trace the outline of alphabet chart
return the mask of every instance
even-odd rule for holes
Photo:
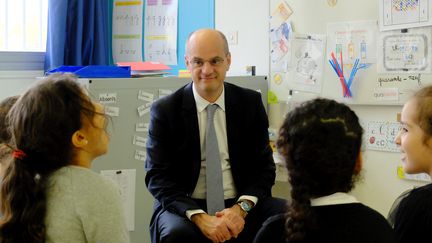
[[[112,49],[114,62],[131,61],[142,61],[142,26],[143,4],[141,1],[115,0],[113,6],[112,29]]]
[[[147,1],[145,17],[145,60],[159,62],[169,65],[177,65],[177,29],[178,4],[178,0],[150,0]]]
[[[399,152],[399,148],[395,143],[395,139],[399,132],[401,128],[398,122],[374,121],[369,121],[367,124],[367,133],[365,139],[367,149],[374,150],[393,152]]]

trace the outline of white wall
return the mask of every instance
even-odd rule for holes
[[[269,45],[268,24],[269,2],[264,0],[215,0],[215,28],[223,32],[229,38],[232,32],[237,31],[238,43],[235,45],[230,44],[229,46],[232,56],[232,64],[228,75],[232,76],[237,75],[247,75],[246,66],[256,66],[256,75],[268,75],[269,63]]]
[[[43,71],[42,70],[38,71],[0,71],[0,100],[1,100],[9,96],[16,95],[23,93],[28,87],[34,83],[37,77],[43,76]]]
[[[229,44],[229,46],[232,57],[232,63],[228,75],[232,76],[241,75],[247,75],[246,66],[256,66],[256,75],[263,75],[268,76],[269,72],[269,33],[268,35],[269,24],[268,19],[270,2],[262,0],[215,0],[215,28],[221,31],[226,35],[228,40],[233,32],[237,31],[238,36],[236,45]],[[289,184],[286,182],[277,182],[273,189],[273,194],[278,197],[289,198]]]
[[[216,28],[226,33],[234,30],[238,30],[238,45],[231,46],[233,62],[231,68],[231,74],[244,74],[245,66],[250,65],[257,65],[258,75],[269,75],[269,52],[268,17],[270,12],[269,1],[257,0],[217,0],[215,8]],[[414,186],[421,185],[425,183],[397,179],[396,168],[400,163],[400,155],[396,153],[382,152],[366,150],[363,154],[364,161],[363,172],[363,178],[357,185],[353,192],[358,199],[386,216],[394,199],[403,191]],[[294,28],[301,29],[306,26],[314,33],[326,34],[326,30],[323,24],[315,25],[307,22],[315,20],[312,16],[319,16],[321,8],[326,7],[326,1],[304,0],[288,0],[297,17],[297,21],[293,24]],[[366,2],[354,0],[339,1],[335,9],[335,15],[328,22],[343,21],[358,19],[368,19],[372,16],[376,16],[377,12],[371,12],[368,4],[376,8],[377,1],[371,0]],[[363,121],[396,121],[396,114],[402,110],[400,106],[358,106],[351,106]],[[277,129],[286,109],[281,105],[270,105],[270,125]],[[287,196],[287,184],[278,182],[273,191],[277,196]],[[354,13],[350,14],[343,8],[348,8]]]

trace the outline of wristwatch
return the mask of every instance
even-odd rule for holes
[[[251,205],[245,200],[243,200],[236,203],[240,206],[241,209],[247,213],[250,213],[248,212],[252,209],[252,205]]]

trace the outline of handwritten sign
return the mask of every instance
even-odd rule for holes
[[[379,60],[377,68],[379,73],[420,73],[418,72],[429,73],[431,70],[431,52],[430,48],[431,36],[431,28],[427,27],[411,29],[405,31],[390,31],[380,32],[378,44],[379,46]]]
[[[377,80],[378,83],[381,88],[384,84],[397,85],[404,82],[409,82],[414,83],[418,86],[420,86],[422,85],[421,78],[421,74],[417,74],[415,75],[404,75],[384,76],[379,76]]]
[[[116,103],[117,101],[117,94],[115,93],[101,93],[103,94],[99,94],[99,103],[103,104],[107,104]]]

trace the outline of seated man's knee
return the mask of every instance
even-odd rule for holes
[[[172,227],[161,229],[161,234],[160,241],[161,243],[180,242],[205,242],[206,239],[203,236],[199,230],[195,229],[195,226],[191,224],[179,224],[175,226],[177,227]]]

